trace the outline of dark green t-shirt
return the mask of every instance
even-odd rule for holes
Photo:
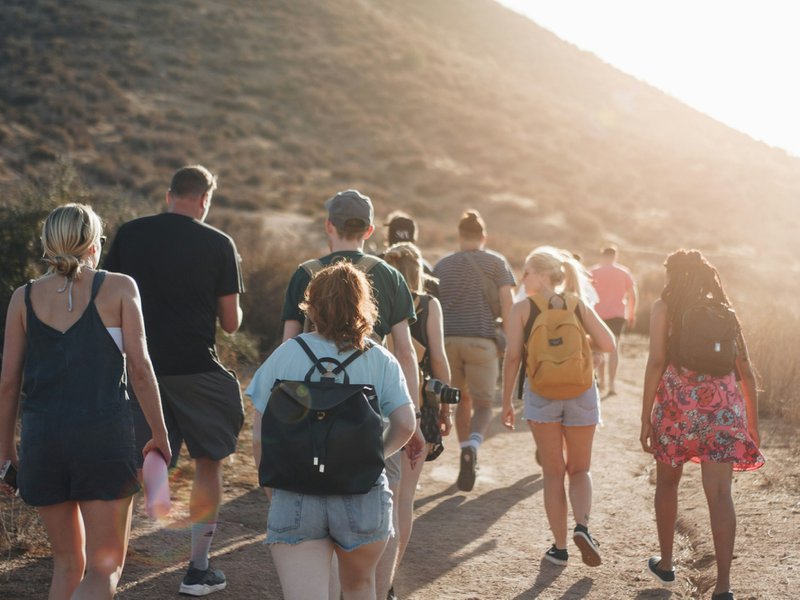
[[[381,338],[389,334],[393,326],[405,320],[412,324],[416,319],[412,296],[402,274],[382,260],[366,274],[375,292],[378,306],[378,321],[375,326],[375,331]],[[294,320],[304,323],[305,315],[299,308],[310,280],[308,273],[300,266],[290,280],[286,293],[281,316],[282,321]],[[338,260],[346,260],[356,263],[364,254],[359,251],[338,251],[320,258],[320,261],[325,267]]]

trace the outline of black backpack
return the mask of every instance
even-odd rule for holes
[[[345,368],[363,353],[357,349],[342,362],[334,358],[317,358],[300,336],[293,338],[303,349],[313,363],[303,381],[276,380],[261,421],[262,458],[259,467],[259,485],[311,495],[343,495],[368,493],[375,484],[384,468],[383,443],[383,423],[374,386],[367,384],[350,384]],[[310,381],[315,368],[323,375],[320,381]],[[337,383],[334,378],[340,373],[344,373],[344,383]],[[323,367],[323,363],[333,365],[332,369]]]
[[[734,310],[725,304],[706,301],[688,307],[681,319],[681,329],[677,347],[677,361],[678,365],[697,372],[714,376],[721,376],[729,374],[734,370],[737,353],[737,340],[740,334],[738,321]]]

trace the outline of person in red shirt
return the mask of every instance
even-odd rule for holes
[[[619,360],[619,339],[624,327],[633,328],[637,295],[634,278],[628,268],[616,262],[618,250],[613,245],[602,249],[600,263],[590,269],[595,289],[599,299],[595,307],[596,312],[605,322],[614,334],[617,342],[614,350],[609,353],[607,362],[602,354],[600,362],[597,366],[600,388],[607,389],[607,396],[615,396],[615,381]],[[608,387],[606,388],[605,367],[606,361],[608,365]]]

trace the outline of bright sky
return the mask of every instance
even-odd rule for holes
[[[526,15],[543,27],[584,50],[590,51],[612,65],[664,91],[704,113],[755,138],[800,155],[800,3],[791,0],[498,0],[504,5]]]

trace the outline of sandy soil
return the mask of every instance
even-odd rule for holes
[[[526,427],[509,434],[496,424],[479,455],[479,477],[472,493],[456,490],[457,456],[455,441],[441,457],[425,467],[417,497],[415,530],[395,587],[402,600],[549,599],[709,599],[714,580],[714,564],[707,510],[696,465],[687,466],[681,492],[677,541],[679,582],[670,590],[659,588],[646,571],[645,560],[658,551],[652,506],[654,467],[652,459],[641,452],[638,442],[641,379],[646,351],[644,339],[627,338],[618,395],[602,402],[604,424],[596,436],[593,472],[595,487],[592,530],[601,543],[604,564],[595,569],[583,566],[575,549],[566,568],[558,568],[541,559],[551,540],[542,504],[542,478],[533,456],[533,441]],[[739,523],[732,584],[739,600],[796,598],[800,579],[800,466],[795,458],[800,446],[798,435],[779,423],[764,422],[762,428],[768,464],[760,471],[735,475],[734,491]],[[229,588],[214,597],[233,599],[281,598],[280,587],[267,549],[262,543],[268,502],[255,486],[255,471],[249,458],[249,432],[240,440],[240,451],[226,468],[226,498],[213,548],[214,564],[226,572]],[[129,556],[118,597],[125,600],[174,598],[189,556],[189,532],[185,518],[189,472],[177,475],[173,488],[174,508],[169,521],[161,524],[144,519],[138,498]],[[45,598],[52,562],[46,557],[27,556],[0,561],[0,599]]]

